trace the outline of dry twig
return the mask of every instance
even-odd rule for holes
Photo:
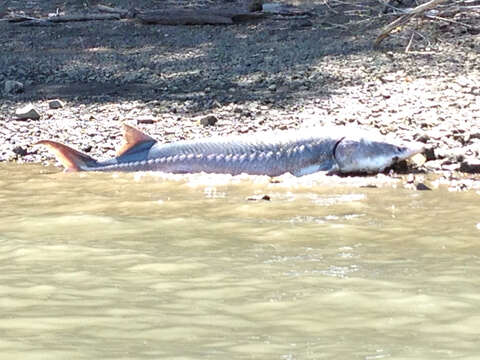
[[[42,20],[45,20],[56,23],[61,22],[85,21],[98,20],[119,20],[120,16],[117,14],[86,14],[84,15],[71,15],[55,16],[44,19]]]
[[[442,4],[450,0],[432,0],[428,2],[418,6],[412,9],[385,27],[381,34],[377,37],[374,43],[374,46],[377,47],[392,31],[408,22],[411,18],[417,16],[421,15],[425,12],[434,8],[441,4]]]
[[[79,21],[104,20],[117,20],[121,17],[117,14],[86,14],[84,15],[66,15],[54,16],[43,18],[39,18],[21,15],[15,15],[7,20],[10,22],[18,22],[22,23],[25,22],[30,25],[35,24],[43,23],[46,25],[54,23],[66,22]]]

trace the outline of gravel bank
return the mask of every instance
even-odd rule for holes
[[[385,40],[380,49],[372,49],[372,43],[382,26],[394,18],[388,14],[383,14],[376,1],[357,2],[353,5],[314,1],[300,5],[310,10],[313,16],[296,18],[272,18],[227,26],[172,26],[144,25],[128,20],[69,23],[45,27],[28,27],[1,21],[0,85],[10,80],[23,83],[25,91],[18,93],[3,93],[0,105],[0,161],[39,162],[53,158],[45,150],[32,147],[31,143],[47,138],[67,143],[100,158],[112,157],[121,138],[120,123],[127,121],[163,141],[236,133],[293,128],[315,124],[355,124],[379,129],[383,133],[394,133],[400,138],[425,142],[427,162],[418,170],[433,173],[464,188],[477,187],[480,169],[480,36],[457,24],[415,20],[403,31]],[[23,10],[30,16],[44,16],[59,9],[68,13],[83,11],[78,1],[38,1],[29,1],[30,8],[21,8],[21,1],[8,1],[2,16]],[[14,112],[31,103],[41,115],[39,120],[17,120]],[[165,2],[143,0],[135,2],[135,7],[145,9],[163,7]],[[480,15],[459,15],[454,21],[474,24],[480,23]],[[418,32],[408,53],[405,49],[414,28]],[[205,1],[192,4],[198,6],[220,5],[222,1]],[[63,107],[51,108],[48,102],[53,99],[61,99]],[[116,1],[117,6],[129,7],[129,1]]]

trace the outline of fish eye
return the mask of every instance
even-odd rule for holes
[[[403,148],[398,146],[396,148],[397,152],[402,152],[403,150]]]

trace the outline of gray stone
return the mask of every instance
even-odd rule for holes
[[[15,146],[12,151],[17,155],[21,157],[22,157],[28,154],[28,150],[21,146]]]
[[[423,153],[424,157],[425,155],[426,161],[436,160],[437,159],[435,155],[435,149],[431,147],[429,147],[424,149]]]
[[[419,183],[417,184],[416,185],[416,190],[422,191],[426,191],[431,190],[431,188],[427,186],[423,183]]]
[[[218,120],[216,116],[214,115],[208,115],[200,119],[200,124],[202,124],[204,126],[211,126],[215,125]]]
[[[23,83],[16,81],[10,80],[6,80],[4,83],[4,92],[7,94],[14,94],[21,93],[24,91],[24,87]]]
[[[19,120],[28,120],[26,119],[38,120],[40,117],[40,113],[30,104],[16,110],[15,115],[15,117]]]
[[[460,169],[458,169],[462,172],[469,173],[476,173],[474,174],[480,173],[480,160],[474,159],[465,159],[460,165]]]
[[[62,108],[64,107],[64,103],[60,100],[56,99],[48,102],[49,108],[52,109],[57,109]]]
[[[270,201],[271,199],[271,197],[267,194],[255,194],[257,195],[253,195],[246,198],[246,200],[251,201]]]

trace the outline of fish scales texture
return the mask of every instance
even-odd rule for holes
[[[145,160],[137,160],[131,153],[110,161],[100,163],[96,170],[111,171],[160,171],[176,173],[203,172],[211,173],[222,172],[227,172],[233,175],[242,173],[257,174],[263,174],[273,176],[288,172],[295,172],[310,165],[324,161],[327,167],[332,161],[334,145],[338,140],[328,136],[324,137],[314,136],[304,133],[272,134],[268,136],[236,137],[226,140],[221,138],[196,141],[183,141],[166,144],[153,143]]]
[[[382,171],[393,164],[410,157],[423,151],[423,145],[410,143],[408,145],[396,139],[388,139],[377,134],[366,133],[354,128],[339,127],[331,129],[321,128],[311,128],[294,131],[263,133],[263,134],[184,141],[162,144],[151,137],[132,127],[125,124],[125,143],[119,151],[119,156],[110,160],[100,161],[65,145],[51,140],[41,140],[37,144],[48,146],[64,166],[66,171],[157,171],[175,173],[224,173],[235,175],[242,173],[257,175],[277,176],[289,172],[296,176],[308,175],[320,171],[327,171],[331,173],[374,173]]]

